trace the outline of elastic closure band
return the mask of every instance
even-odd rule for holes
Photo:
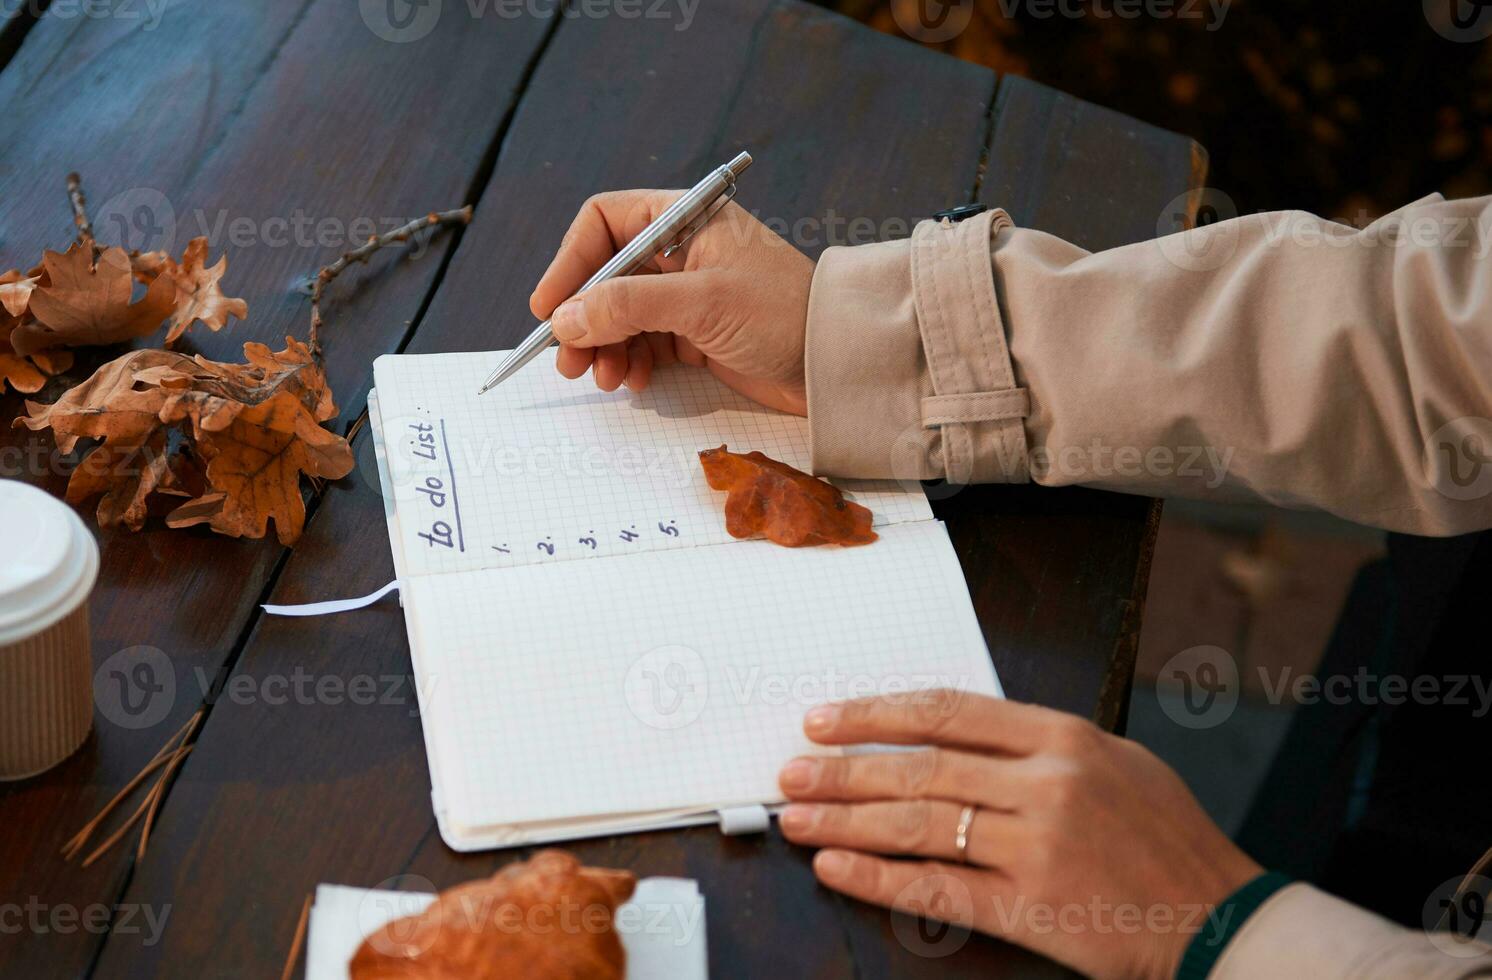
[[[765,832],[770,825],[769,813],[765,806],[758,804],[726,808],[717,811],[721,834],[732,836]]]

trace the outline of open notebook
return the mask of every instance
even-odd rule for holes
[[[780,801],[775,774],[795,754],[820,751],[801,735],[801,715],[815,703],[869,694],[946,687],[1000,693],[952,545],[917,485],[845,483],[848,495],[873,510],[880,540],[865,547],[786,549],[761,540],[734,540],[724,531],[723,495],[707,488],[697,450],[726,444],[808,469],[807,422],[756,406],[701,371],[680,366],[658,369],[648,391],[606,393],[559,377],[550,352],[484,396],[475,393],[501,352],[378,357],[370,419],[419,694],[438,825],[451,847],[468,850],[699,823]]]

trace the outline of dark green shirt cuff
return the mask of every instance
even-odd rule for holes
[[[1177,971],[1176,980],[1205,980],[1228,944],[1254,912],[1280,889],[1291,883],[1291,878],[1278,872],[1267,872],[1251,880],[1226,899],[1207,918],[1201,930],[1189,943]]]

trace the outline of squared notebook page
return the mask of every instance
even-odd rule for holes
[[[801,715],[815,703],[882,692],[948,687],[998,695],[999,688],[955,553],[942,523],[928,520],[883,528],[881,540],[864,547],[789,549],[755,540],[602,559],[412,578],[406,609],[430,701],[423,721],[441,777],[440,791],[452,825],[468,830],[587,816],[778,801],[777,772],[791,756],[816,750],[801,734]]]
[[[807,420],[757,406],[702,371],[678,365],[657,369],[646,392],[601,392],[588,381],[568,381],[555,372],[553,348],[505,382],[480,397],[476,391],[504,352],[381,356],[375,360],[375,380],[392,493],[408,575],[550,562],[729,542],[723,515],[724,495],[708,489],[696,454],[724,443],[737,452],[757,451],[807,472],[809,465]],[[873,510],[876,526],[931,519],[931,510],[918,484],[905,489],[893,481],[841,483],[848,496]]]

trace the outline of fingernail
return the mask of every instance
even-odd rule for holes
[[[554,313],[551,318],[551,328],[556,338],[563,342],[569,342],[579,339],[585,332],[578,302],[570,300],[562,304]]]
[[[811,828],[817,819],[817,813],[814,807],[794,804],[785,808],[780,815],[779,822],[784,833],[791,834],[804,832]]]
[[[786,765],[780,773],[780,784],[783,789],[789,791],[798,791],[807,789],[813,785],[818,771],[818,762],[808,759],[795,759]]]
[[[837,705],[821,705],[812,709],[805,715],[804,724],[804,730],[808,735],[813,736],[827,734],[836,726],[841,712]]]
[[[824,879],[842,879],[848,876],[851,863],[850,857],[845,852],[830,850],[819,851],[814,860],[814,867],[817,874]]]

